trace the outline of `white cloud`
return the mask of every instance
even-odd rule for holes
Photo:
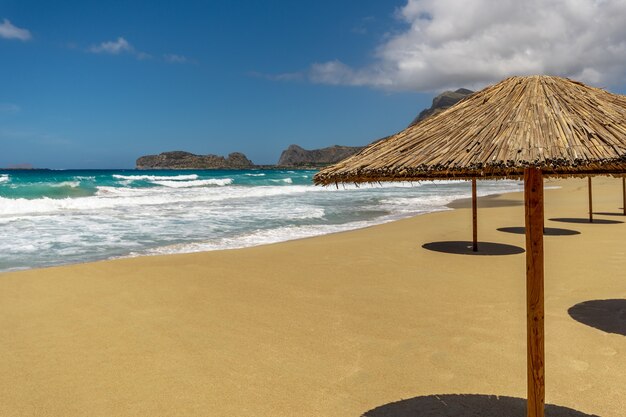
[[[118,37],[117,40],[104,42],[96,45],[93,45],[86,49],[87,52],[102,54],[119,55],[123,53],[129,54],[142,61],[155,58],[152,54],[145,52],[136,50],[135,47],[122,37]],[[163,54],[162,59],[167,62],[172,63],[185,63],[192,62],[190,59],[182,55],[172,54]]]
[[[185,63],[190,62],[188,58],[182,55],[172,54],[165,54],[164,53],[163,58],[166,62],[175,63]]]
[[[98,45],[94,45],[89,48],[89,52],[98,53],[105,53],[115,55],[125,52],[134,52],[134,48],[127,40],[122,37],[118,37],[116,41],[103,42]]]
[[[386,39],[374,52],[374,61],[369,65],[359,68],[353,68],[338,60],[313,64],[305,74],[311,82],[327,84],[366,86],[391,90],[433,91],[463,86],[477,88],[512,75],[543,74],[566,76],[596,85],[616,84],[626,82],[626,0],[464,0],[407,0],[406,5],[395,12],[404,25],[402,30],[387,35]]]
[[[24,41],[30,40],[32,37],[30,32],[26,29],[19,28],[13,25],[6,17],[0,25],[0,38],[11,39],[16,39]]]
[[[145,60],[152,59],[152,55],[149,54],[144,52],[137,52],[136,56],[138,60]]]

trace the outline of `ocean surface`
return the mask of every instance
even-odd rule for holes
[[[470,196],[470,183],[462,181],[448,182],[396,183],[357,186],[321,187],[312,185],[312,178],[316,171],[303,170],[153,171],[118,170],[0,170],[0,272],[133,256],[192,252],[245,247],[360,228],[414,215],[447,209],[445,205],[453,200]],[[484,195],[523,190],[521,184],[515,181],[480,181],[477,194]]]

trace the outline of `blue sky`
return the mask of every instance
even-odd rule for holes
[[[373,48],[395,22],[393,2],[359,1],[340,3],[329,1],[303,2],[281,1],[204,1],[192,2],[74,1],[36,2],[21,0],[1,3],[0,22],[7,18],[12,26],[29,31],[31,39],[0,38],[0,110],[0,166],[23,163],[52,168],[129,168],[140,155],[180,149],[196,153],[226,154],[235,151],[243,152],[256,163],[276,163],[282,149],[294,142],[310,149],[334,144],[359,145],[402,129],[421,108],[428,106],[432,95],[413,92],[390,92],[368,88],[315,84],[302,80],[276,79],[280,74],[301,72],[313,62],[342,58],[355,63],[365,62]],[[113,54],[120,38],[131,46]]]
[[[510,75],[541,73],[567,76],[624,94],[626,58],[625,0],[570,0],[546,1],[428,0],[242,1],[0,1],[0,167],[23,163],[52,168],[132,168],[138,156],[172,150],[220,154],[242,151],[257,164],[276,163],[281,151],[293,142],[309,149],[333,145],[361,145],[404,128],[438,91],[460,87],[479,88]]]

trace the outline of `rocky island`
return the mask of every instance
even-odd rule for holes
[[[162,153],[158,155],[151,155],[143,156],[137,159],[136,164],[136,169],[243,169],[256,167],[257,166],[243,154],[238,152],[231,153],[226,157],[211,154],[205,155],[198,155],[182,151],[171,151]]]

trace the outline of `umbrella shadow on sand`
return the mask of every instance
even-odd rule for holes
[[[422,245],[423,248],[434,251],[454,254],[458,254],[479,256],[488,255],[510,255],[523,253],[525,250],[522,248],[517,246],[492,242],[478,242],[478,251],[473,251],[473,241],[441,241],[439,242],[433,242]]]
[[[444,395],[434,395],[417,397],[383,405],[364,413],[361,417],[499,417],[526,417],[526,400],[512,397],[489,395],[465,394],[448,394]],[[568,408],[549,404],[545,406],[546,417],[599,417],[591,414],[587,414]]]
[[[624,216],[624,213],[622,212],[594,212],[594,215],[614,216]]]
[[[609,299],[605,300],[592,300],[579,303],[568,309],[568,312],[573,319],[584,324],[606,332],[626,336],[626,299]]]
[[[587,224],[614,224],[625,223],[622,221],[613,220],[605,219],[593,219],[593,222],[589,222],[589,218],[549,218],[550,221],[570,223]]]
[[[561,236],[576,235],[581,233],[576,230],[559,228],[555,228],[545,227],[543,231],[544,236]],[[503,227],[496,230],[508,233],[520,234],[525,235],[526,233],[526,227]]]

